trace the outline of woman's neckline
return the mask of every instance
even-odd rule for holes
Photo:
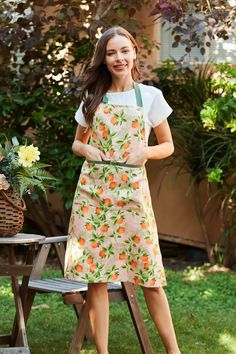
[[[128,93],[134,91],[134,88],[132,88],[132,89],[124,91],[108,91],[107,94],[115,94]]]
[[[137,83],[133,82],[133,87],[130,89],[122,91],[107,91],[107,94],[115,94],[126,93],[130,93],[135,90],[135,84]]]

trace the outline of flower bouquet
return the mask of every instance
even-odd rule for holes
[[[31,190],[37,189],[41,190],[46,194],[45,187],[51,183],[54,179],[43,169],[49,165],[38,162],[40,158],[40,151],[33,145],[20,145],[16,137],[14,137],[11,144],[7,139],[4,145],[0,144],[0,236],[14,236],[20,231],[23,225],[24,217],[24,213],[26,207],[22,196],[27,193],[31,193]]]

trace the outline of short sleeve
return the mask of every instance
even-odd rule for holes
[[[83,102],[81,102],[81,103],[78,110],[76,111],[75,115],[75,119],[80,125],[84,127],[88,127],[88,125],[86,121],[85,120],[82,110]]]
[[[156,91],[155,89],[155,95],[152,103],[149,110],[148,114],[148,118],[150,122],[152,127],[156,127],[157,126],[161,123],[172,113],[172,109],[167,102],[164,97],[161,91],[162,90],[157,89]]]

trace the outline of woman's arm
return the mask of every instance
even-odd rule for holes
[[[78,156],[82,156],[86,158],[88,160],[94,160],[98,161],[105,160],[107,159],[103,152],[97,148],[92,146],[88,144],[89,138],[90,138],[91,130],[78,124],[73,144],[72,145],[72,151]]]
[[[157,137],[158,145],[152,146],[147,147],[146,154],[147,152],[147,159],[162,159],[171,155],[174,151],[174,146],[170,129],[167,119],[165,119],[162,123],[154,128],[153,129],[156,136]]]

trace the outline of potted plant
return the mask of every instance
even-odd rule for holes
[[[40,157],[40,152],[38,148],[32,144],[30,145],[25,144],[21,146],[15,136],[10,143],[9,139],[5,139],[5,143],[0,145],[0,236],[14,236],[20,231],[23,225],[24,217],[24,212],[26,209],[25,203],[22,197],[26,193],[30,194],[33,189],[42,190],[46,196],[46,186],[50,185],[54,178],[47,173],[44,168],[50,165],[39,163]]]

